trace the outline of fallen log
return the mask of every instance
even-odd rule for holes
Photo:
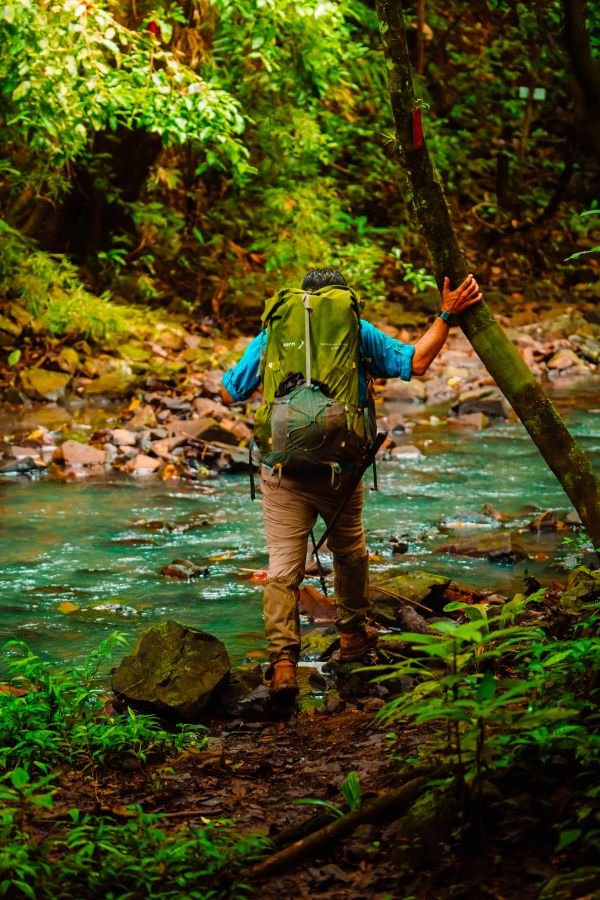
[[[402,814],[407,806],[415,801],[429,781],[431,777],[419,776],[399,787],[363,804],[360,808],[338,818],[304,838],[277,852],[250,869],[246,877],[253,881],[266,879],[321,850],[327,845],[348,835],[360,825],[381,820],[392,814],[397,817]]]

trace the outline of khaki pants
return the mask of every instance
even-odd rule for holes
[[[264,522],[269,555],[268,577],[264,591],[265,629],[271,661],[286,657],[297,661],[300,650],[299,602],[299,585],[303,579],[309,534],[319,515],[329,523],[347,489],[348,476],[342,476],[333,487],[330,474],[283,476],[263,466],[261,476]],[[368,557],[362,523],[362,485],[358,485],[327,539],[328,546],[333,555],[337,626],[342,631],[350,632],[363,630],[368,603]]]

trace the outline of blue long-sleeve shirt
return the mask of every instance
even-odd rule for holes
[[[360,347],[361,357],[359,367],[359,402],[362,407],[366,402],[366,372],[376,378],[398,377],[406,381],[410,380],[412,372],[412,360],[415,349],[413,345],[406,344],[390,337],[367,321],[360,319]],[[266,331],[261,331],[249,344],[239,362],[223,376],[222,383],[234,401],[244,400],[256,390],[260,383],[260,361],[266,345]]]

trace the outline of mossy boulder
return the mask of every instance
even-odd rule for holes
[[[388,577],[380,582],[369,584],[370,615],[379,623],[388,626],[406,627],[402,614],[410,600],[436,611],[440,611],[446,601],[445,596],[450,583],[450,578],[425,571],[416,570]]]
[[[141,635],[131,655],[124,658],[114,675],[112,681],[113,690],[135,704],[184,719],[195,719],[202,711],[211,697],[227,682],[231,667],[229,656],[223,643],[212,635],[201,630],[185,626],[172,620],[149,629]]]
[[[20,373],[21,385],[26,394],[32,398],[39,399],[56,400],[64,396],[71,377],[68,373],[60,372],[38,368],[25,369]]]
[[[583,565],[572,570],[569,575],[567,586],[560,599],[559,604],[561,611],[571,615],[577,615],[581,612],[584,605],[600,598],[600,571],[593,571]]]

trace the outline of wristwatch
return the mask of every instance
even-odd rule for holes
[[[438,313],[439,317],[450,327],[456,324],[456,318],[454,314],[449,311],[443,310]]]

